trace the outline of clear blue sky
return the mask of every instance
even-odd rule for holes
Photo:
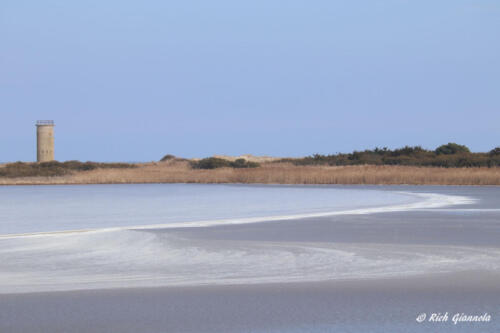
[[[51,1],[1,0],[0,5],[0,161],[35,160],[35,120],[53,118],[56,122],[56,156],[57,160],[136,161],[157,160],[167,153],[188,157],[246,153],[288,156],[342,152],[385,146],[393,148],[409,144],[432,148],[450,141],[468,145],[473,151],[486,151],[500,145],[500,2],[496,0],[434,0],[299,1],[291,0],[133,1],[121,0]]]

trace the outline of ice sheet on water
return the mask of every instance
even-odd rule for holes
[[[139,185],[53,186],[37,187],[0,187],[0,235],[28,233],[127,227],[168,226],[172,227],[205,226],[227,223],[250,223],[268,220],[278,220],[340,214],[362,214],[378,212],[444,207],[456,204],[470,203],[472,199],[466,197],[378,190],[319,186],[248,186],[192,184],[145,184]]]
[[[177,238],[163,232],[151,231],[111,230],[42,237],[26,237],[5,239],[1,242],[0,253],[2,260],[0,264],[0,293],[126,287],[139,287],[185,285],[310,281],[390,277],[431,272],[444,272],[465,269],[499,269],[499,249],[447,246],[310,243],[295,242],[227,241]]]
[[[341,214],[365,214],[381,212],[436,208],[473,202],[472,198],[439,194],[407,193],[322,187],[184,186],[123,187],[118,190],[113,187],[89,188],[80,192],[79,188],[63,187],[52,192],[52,186],[40,193],[29,188],[26,197],[21,191],[0,204],[3,217],[15,207],[23,207],[20,198],[29,199],[28,210],[16,211],[14,216],[1,221],[3,230],[14,231],[86,229],[92,231],[22,235],[4,234],[0,240],[0,293],[126,287],[312,281],[336,279],[353,279],[396,276],[428,272],[460,270],[464,267],[471,269],[498,269],[498,249],[444,246],[354,244],[213,240],[178,238],[167,232],[158,232],[158,228],[210,226],[219,224],[246,223]],[[37,220],[29,220],[34,214],[48,211]],[[55,223],[50,222],[53,217],[59,217]],[[42,199],[44,207],[35,200]],[[19,222],[20,226],[7,226]]]

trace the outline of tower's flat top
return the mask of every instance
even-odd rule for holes
[[[36,124],[37,126],[44,125],[54,125],[54,121],[52,120],[37,120]]]

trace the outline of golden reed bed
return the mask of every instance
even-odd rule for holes
[[[412,184],[421,185],[425,184],[458,185],[500,185],[500,168],[442,168],[399,166],[376,166],[372,165],[354,166],[297,166],[287,163],[264,163],[261,167],[250,169],[238,169],[226,168],[210,170],[191,169],[187,162],[175,161],[139,164],[137,168],[125,169],[98,169],[90,171],[82,171],[69,175],[54,177],[43,177],[7,178],[0,179],[0,185],[57,184],[102,184],[135,183],[253,183],[276,184]]]

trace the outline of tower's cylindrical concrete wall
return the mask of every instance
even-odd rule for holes
[[[54,124],[41,124],[37,123],[37,162],[41,162],[50,161],[54,160]]]

